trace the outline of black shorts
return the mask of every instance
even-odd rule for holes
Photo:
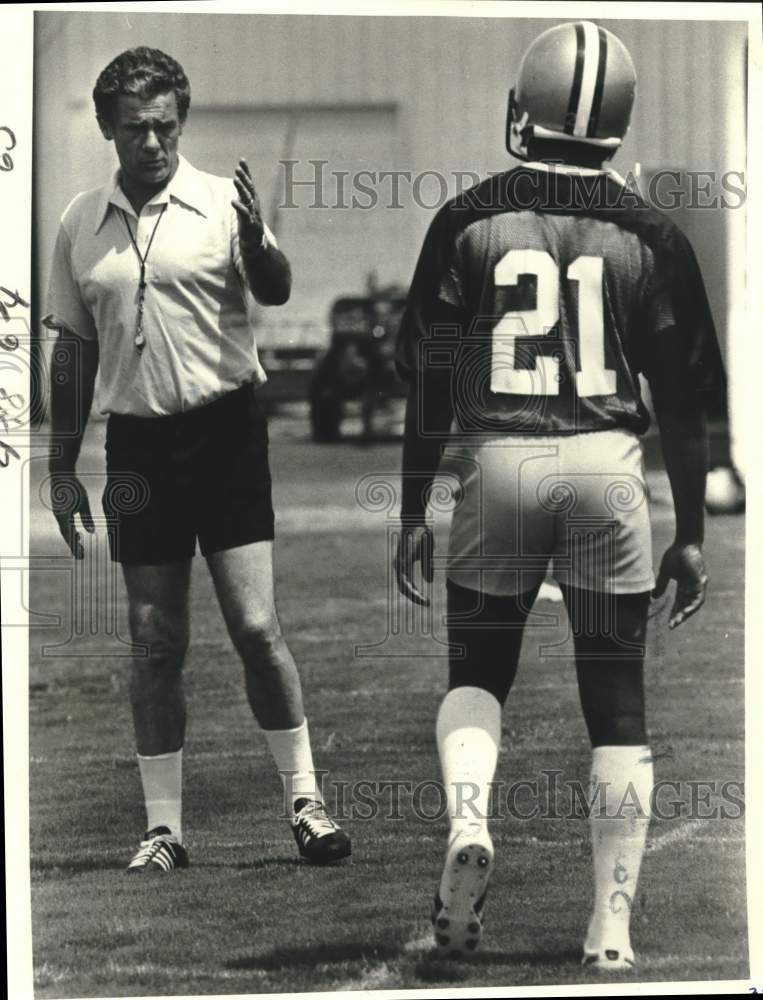
[[[191,557],[195,554],[197,537],[203,555],[273,538],[274,527],[266,418],[252,385],[247,385],[204,406],[175,415],[145,418],[119,415],[109,416],[106,441],[107,480],[102,503],[107,520],[111,558],[122,563],[156,565]]]

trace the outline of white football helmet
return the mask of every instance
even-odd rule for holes
[[[530,46],[523,57],[515,87],[510,90],[506,142],[508,151],[522,159],[528,158],[528,144],[533,138],[581,143],[601,149],[603,159],[612,155],[620,145],[627,131],[635,97],[636,75],[631,57],[622,42],[611,32],[588,21],[560,25],[546,30]]]

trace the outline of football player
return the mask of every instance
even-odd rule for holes
[[[436,736],[452,828],[432,916],[437,944],[444,955],[466,954],[480,942],[482,909],[495,855],[485,820],[501,735],[501,713],[517,669],[524,624],[549,566],[560,585],[574,638],[579,695],[592,746],[591,809],[595,901],[583,948],[583,962],[603,971],[629,969],[634,961],[628,926],[647,832],[653,769],[644,716],[643,667],[649,595],[661,596],[672,580],[677,586],[668,627],[677,627],[701,607],[708,581],[702,554],[707,405],[723,398],[725,381],[716,335],[696,259],[686,237],[607,167],[628,129],[637,81],[630,54],[615,35],[591,22],[556,25],[539,36],[526,52],[509,99],[506,148],[525,164],[486,180],[447,203],[434,218],[421,251],[399,337],[398,368],[409,383],[403,462],[402,528],[395,563],[398,587],[415,604],[430,601],[415,568],[431,583],[433,538],[425,506],[438,467],[459,479],[447,558],[447,617],[450,646],[449,689],[438,711]],[[676,532],[653,581],[649,516],[640,441],[650,421],[638,375],[648,379],[674,501]]]

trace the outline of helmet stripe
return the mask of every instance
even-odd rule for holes
[[[591,111],[586,135],[593,138],[596,134],[602,102],[607,59],[607,40],[605,31],[599,26],[598,30],[599,40],[599,56],[597,73]]]
[[[600,60],[600,35],[598,27],[591,22],[585,21],[581,23],[584,34],[584,55],[581,88],[573,132],[574,136],[586,136],[590,120],[597,80]]]
[[[572,135],[575,127],[582,83],[585,58],[585,36],[582,22],[574,25],[576,34],[577,50],[573,78],[564,130],[568,134]]]

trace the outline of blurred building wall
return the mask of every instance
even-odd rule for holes
[[[182,63],[192,84],[192,108],[180,148],[199,168],[230,173],[239,154],[250,158],[267,211],[283,201],[285,174],[278,160],[297,159],[292,179],[315,179],[310,159],[330,161],[324,169],[324,205],[338,200],[332,171],[385,170],[432,171],[445,177],[449,196],[456,192],[458,170],[481,175],[513,164],[503,147],[507,92],[528,42],[556,20],[371,17],[42,11],[35,14],[36,214],[40,288],[46,286],[48,263],[60,214],[74,193],[103,182],[115,167],[113,148],[102,139],[94,119],[90,94],[99,71],[122,49],[144,43],[166,50]],[[623,174],[640,162],[647,172],[661,166],[712,171],[744,170],[745,23],[736,22],[602,20],[630,49],[638,72],[637,102],[630,132],[613,165]],[[375,188],[381,203],[372,208],[315,207],[315,190],[305,186],[291,189],[298,208],[276,211],[280,241],[294,264],[295,300],[277,313],[263,313],[264,338],[275,322],[323,326],[333,296],[360,291],[370,270],[383,282],[408,282],[432,209],[414,206],[411,185],[402,182],[394,209],[390,182]],[[724,343],[735,310],[728,294],[744,265],[742,213],[705,209],[689,214],[689,223]],[[433,173],[420,182],[419,197],[430,206],[442,201],[441,183]]]

